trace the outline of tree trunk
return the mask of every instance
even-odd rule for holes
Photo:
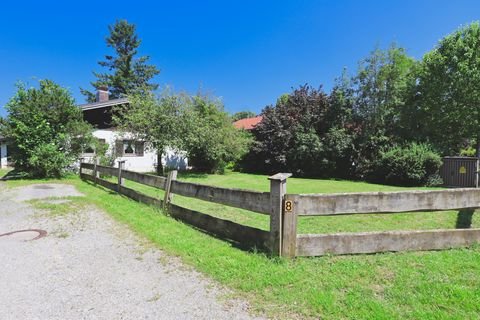
[[[162,158],[163,150],[159,149],[157,149],[157,175],[162,176],[164,173],[162,161]]]

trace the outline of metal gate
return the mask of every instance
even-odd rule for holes
[[[440,175],[443,180],[445,186],[450,187],[478,187],[478,178],[479,158],[471,157],[443,157],[443,163],[440,169]]]

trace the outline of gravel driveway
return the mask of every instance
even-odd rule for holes
[[[0,234],[23,229],[41,229],[48,232],[47,236],[36,240],[30,240],[39,235],[35,232],[24,232],[0,237],[0,319],[254,319],[248,313],[248,305],[243,301],[227,299],[228,291],[219,287],[198,273],[183,265],[176,259],[166,255],[138,238],[125,227],[93,207],[81,207],[66,214],[54,215],[25,201],[33,199],[44,202],[52,201],[49,197],[82,196],[74,187],[67,185],[51,184],[35,185],[8,190],[0,183]],[[58,205],[70,205],[65,200],[53,200]]]

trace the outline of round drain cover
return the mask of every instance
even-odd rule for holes
[[[47,235],[47,233],[45,230],[35,229],[27,229],[23,230],[18,230],[2,234],[0,234],[0,238],[1,237],[9,236],[8,237],[9,240],[30,241],[37,240]]]

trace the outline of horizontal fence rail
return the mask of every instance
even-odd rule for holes
[[[171,204],[169,207],[169,214],[175,218],[178,219],[195,227],[213,234],[223,239],[232,240],[240,244],[245,244],[246,246],[253,247],[264,250],[268,249],[269,233],[270,232],[259,229],[238,224],[228,220],[226,220],[188,209],[177,205]]]
[[[93,170],[95,165],[90,163],[81,163],[81,168]]]
[[[461,189],[422,191],[380,192],[356,193],[332,194],[302,194],[296,195],[290,194],[286,195],[286,201],[292,201],[296,214],[301,216],[306,215],[330,215],[351,214],[374,213],[393,213],[423,211],[435,211],[450,210],[466,208],[476,208],[480,207],[480,189],[463,188]]]
[[[126,170],[122,170],[122,178],[153,187],[159,188],[163,190],[165,190],[165,188],[166,178],[162,177],[145,174],[138,173],[133,171]]]
[[[264,214],[269,214],[270,204],[270,198],[269,193],[259,192],[237,189],[222,188],[198,184],[176,181],[172,181],[171,192],[180,195],[188,197],[192,197],[207,201],[213,202],[248,210]]]
[[[108,175],[118,177],[118,168],[109,167],[105,166],[97,165],[96,167],[98,172]]]
[[[480,229],[453,229],[451,230],[437,230],[403,231],[373,232],[311,235],[299,235],[297,239],[296,250],[296,256],[319,256],[329,254],[351,254],[406,251],[421,250],[436,250],[454,248],[468,246],[480,242]]]
[[[176,205],[170,202],[170,196],[166,193],[177,194],[195,198],[268,214],[270,197],[268,193],[257,192],[245,190],[221,188],[175,181],[176,173],[168,178],[139,173],[122,169],[85,163],[80,164],[80,178],[93,182],[106,188],[117,192],[139,202],[158,207],[166,208],[167,213],[174,218],[182,221],[196,228],[220,238],[234,242],[243,247],[256,248],[262,250],[269,250],[270,232],[236,223]],[[165,198],[169,202],[167,208],[164,201],[146,195],[124,185],[124,179],[161,189],[166,190]],[[102,179],[97,173],[120,177],[116,183]],[[86,169],[93,172],[88,174],[81,170]],[[170,187],[166,188],[168,183]]]

